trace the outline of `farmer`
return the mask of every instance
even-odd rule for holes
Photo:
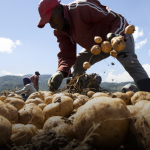
[[[122,86],[121,92],[124,93],[128,92],[129,91],[137,92],[137,88],[136,85],[129,83],[130,84],[126,84],[123,88]]]
[[[13,92],[16,94],[21,94],[21,98],[22,97],[25,102],[26,100],[30,95],[31,94],[34,92],[36,92],[36,89],[35,89],[33,84],[30,79],[30,78],[25,77],[23,78],[24,88],[21,90]]]
[[[96,36],[102,37],[103,41],[109,40],[105,37],[107,37],[108,33],[114,33],[115,36],[121,35],[124,36],[126,43],[125,49],[118,53],[117,60],[122,64],[125,69],[130,75],[138,86],[141,91],[150,91],[150,80],[146,72],[141,65],[136,56],[134,46],[134,40],[132,35],[124,34],[125,28],[128,24],[125,18],[121,15],[113,11],[106,6],[102,5],[98,0],[81,0],[75,1],[67,5],[62,4],[57,0],[42,0],[39,5],[38,11],[39,9],[40,19],[38,25],[39,28],[43,28],[48,22],[54,30],[54,34],[56,37],[59,44],[60,51],[57,56],[58,56],[58,68],[55,74],[52,75],[48,82],[49,89],[54,91],[58,89],[63,79],[63,78],[67,77],[70,69],[73,65],[73,77],[77,74],[81,74],[86,71],[83,67],[83,63],[86,61],[89,61],[92,55],[90,51],[91,47],[95,45],[94,38]],[[101,52],[101,54],[93,56],[90,62],[91,66],[98,62],[110,56],[110,54]],[[77,43],[84,48],[76,57],[76,51]]]
[[[39,91],[39,77],[40,73],[37,71],[36,71],[34,76],[33,74],[30,78],[32,83],[33,83],[34,87],[36,90],[37,91]]]

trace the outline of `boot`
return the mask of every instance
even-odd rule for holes
[[[139,91],[141,91],[150,92],[150,78],[146,78],[148,79],[143,79],[138,81],[137,84],[137,85],[139,89]]]

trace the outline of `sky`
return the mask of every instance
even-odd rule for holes
[[[47,74],[51,74],[55,73],[57,69],[58,63],[57,53],[59,53],[59,48],[57,43],[56,38],[53,34],[53,30],[48,23],[43,29],[39,29],[37,26],[40,17],[38,11],[38,7],[40,0],[0,0],[0,76],[9,75],[18,75],[20,76],[28,74],[34,74],[35,71],[39,71],[41,75]],[[144,67],[150,77],[150,10],[149,8],[150,4],[150,0],[125,0],[99,0],[102,4],[107,6],[114,11],[117,12],[125,17],[129,24],[133,24],[136,28],[135,34],[133,34],[135,42],[135,51],[142,66]],[[110,56],[110,57],[97,63],[87,70],[87,73],[97,73],[101,75],[103,82],[121,82],[134,81],[125,70],[121,64],[114,58]],[[73,0],[62,0],[61,3],[66,4],[71,3]],[[77,54],[83,49],[78,44],[77,49]],[[112,61],[115,65],[111,65]]]

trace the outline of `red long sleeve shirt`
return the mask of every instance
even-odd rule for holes
[[[106,6],[102,5],[98,0],[78,0],[73,2],[68,5],[63,5],[64,15],[65,18],[69,21],[70,25],[70,31],[64,31],[54,30],[54,34],[57,38],[57,41],[59,44],[60,51],[57,56],[58,56],[58,69],[56,70],[62,71],[66,73],[69,73],[70,68],[73,66],[76,60],[76,44],[78,44],[82,47],[90,51],[90,50],[94,44],[95,46],[94,37],[97,36],[101,36],[104,42],[106,39],[106,35],[109,33],[114,33],[119,34],[125,36],[124,32],[125,28],[128,24],[124,17],[117,13],[111,10]]]

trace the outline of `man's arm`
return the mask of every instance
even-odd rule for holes
[[[69,35],[66,34],[66,35],[58,31],[54,30],[54,34],[57,38],[57,41],[59,44],[60,51],[57,56],[58,56],[58,67],[57,71],[59,71],[63,72],[65,78],[66,77],[67,77],[68,74],[70,69],[74,64],[76,60],[76,43],[72,43],[71,38],[70,39]]]
[[[18,91],[16,91],[13,93],[20,94],[24,93],[28,91],[28,86],[24,86],[24,88]]]

